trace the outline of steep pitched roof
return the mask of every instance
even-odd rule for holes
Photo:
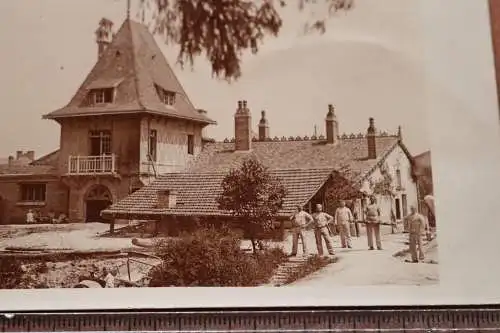
[[[154,38],[144,25],[127,19],[122,25],[110,44],[99,59],[69,103],[64,107],[45,115],[44,119],[56,119],[66,117],[113,114],[134,113],[139,113],[143,112],[190,120],[208,124],[215,122],[196,110],[161,51]],[[116,88],[116,94],[113,103],[94,106],[85,106],[86,97],[91,89],[112,87]],[[168,91],[176,93],[176,99],[174,105],[166,105],[159,100],[155,85]]]
[[[221,182],[229,170],[238,167],[247,157],[255,157],[270,169],[271,174],[281,179],[283,184],[288,191],[283,208],[279,213],[281,217],[290,215],[297,204],[304,205],[311,199],[335,171],[343,171],[346,166],[351,172],[345,176],[354,183],[360,185],[361,181],[368,175],[401,143],[397,136],[380,136],[376,138],[377,159],[368,159],[366,138],[344,138],[336,145],[326,145],[324,141],[318,140],[292,141],[262,141],[252,142],[252,150],[248,152],[234,152],[234,143],[209,143],[185,172],[162,175],[158,180],[113,205],[102,214],[106,215],[127,216],[158,216],[162,215],[215,216],[229,215],[218,209],[216,199],[221,191]],[[177,190],[178,204],[175,209],[161,209],[155,208],[158,202],[157,195],[159,189]]]
[[[129,196],[103,211],[103,215],[114,215],[126,217],[171,215],[186,216],[230,216],[229,212],[220,210],[217,203],[217,198],[222,191],[221,184],[226,173],[173,173],[160,176],[155,182],[138,190]],[[298,169],[276,170],[271,171],[272,176],[277,177],[287,189],[288,193],[284,200],[283,207],[279,212],[278,216],[285,217],[291,214],[297,204],[305,205],[328,179],[332,173],[333,169]],[[157,208],[158,202],[158,192],[162,189],[168,189],[178,191],[176,208],[168,209]]]

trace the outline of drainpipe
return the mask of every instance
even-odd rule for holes
[[[151,118],[152,117],[148,116],[147,136],[147,151],[146,153],[148,169],[147,168],[148,174],[148,181],[151,182],[151,164],[149,152],[150,152],[150,142],[151,124]]]

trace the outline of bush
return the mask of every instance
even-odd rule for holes
[[[19,288],[23,280],[25,273],[20,262],[16,258],[10,257],[4,257],[0,259],[0,289],[14,289]]]
[[[255,254],[245,253],[240,247],[240,239],[231,231],[227,229],[219,230],[212,228],[198,230],[191,234],[184,234],[180,239],[159,242],[156,247],[157,255],[163,259],[163,263],[149,271],[150,287],[185,286],[256,286],[267,282],[278,265],[285,260],[286,256],[281,249],[265,249]]]

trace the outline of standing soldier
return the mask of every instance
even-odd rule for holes
[[[338,228],[340,236],[342,248],[352,248],[351,243],[350,225],[354,220],[351,210],[347,207],[345,201],[341,199],[340,203],[340,207],[336,209],[335,216],[335,224]]]
[[[322,211],[322,205],[317,203],[316,207],[316,211],[313,215],[314,232],[318,251],[318,255],[323,255],[323,244],[322,239],[324,239],[328,251],[330,255],[334,255],[333,242],[331,236],[330,238],[329,224],[333,222],[334,218],[330,215]]]
[[[308,253],[306,240],[304,236],[305,230],[305,226],[312,223],[313,219],[311,215],[304,211],[301,205],[297,205],[297,212],[290,218],[292,222],[292,251],[291,256],[297,256],[299,237],[302,242],[303,255],[306,255]]]
[[[411,256],[411,261],[414,263],[424,260],[424,254],[422,248],[422,233],[427,227],[426,219],[423,215],[418,213],[414,205],[410,207],[411,214],[406,217],[409,233],[409,244]]]
[[[370,204],[366,208],[365,212],[366,218],[366,227],[368,243],[369,250],[374,250],[373,241],[374,236],[376,244],[378,250],[382,250],[382,247],[380,233],[380,209],[377,204],[376,199],[373,195],[370,199]]]

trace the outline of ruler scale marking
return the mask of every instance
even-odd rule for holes
[[[151,332],[184,332],[191,331],[226,332],[247,331],[262,332],[266,331],[283,332],[310,332],[314,331],[353,332],[445,332],[487,332],[500,331],[500,309],[452,309],[378,310],[346,310],[296,311],[292,310],[286,311],[221,311],[215,312],[205,311],[201,313],[193,312],[136,312],[122,313],[118,312],[102,313],[93,312],[83,313],[21,313],[12,317],[2,316],[0,326],[1,332],[69,332],[73,331],[116,332],[146,331]]]

